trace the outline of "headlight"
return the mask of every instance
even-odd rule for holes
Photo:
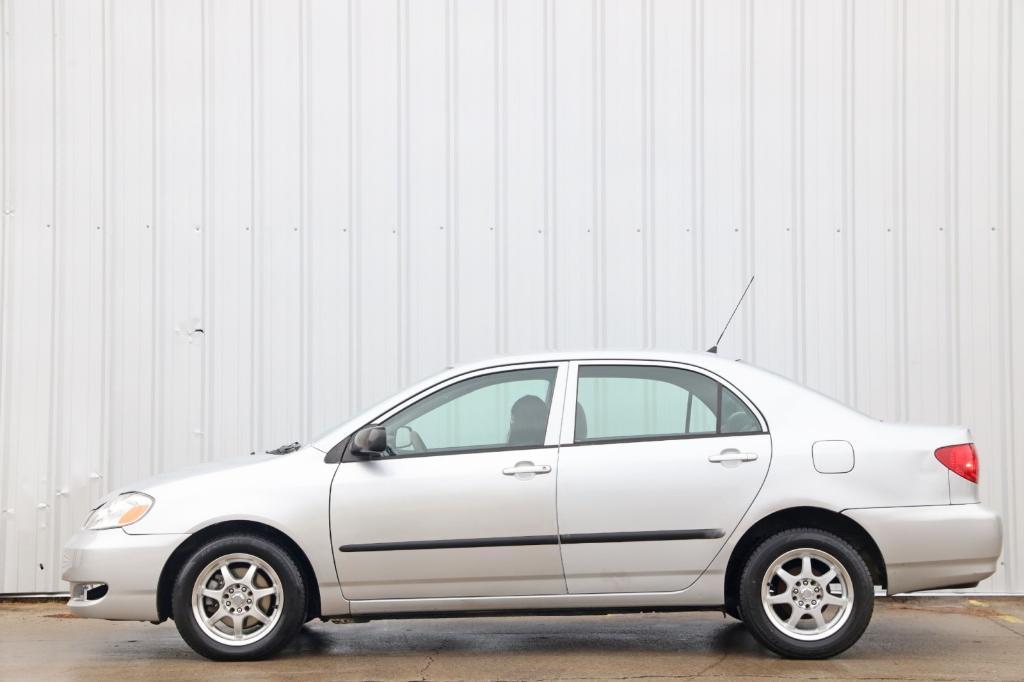
[[[137,492],[124,493],[102,505],[91,513],[84,525],[84,529],[97,530],[124,527],[136,522],[145,516],[154,503],[154,499],[148,495]]]

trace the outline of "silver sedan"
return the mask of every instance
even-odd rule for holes
[[[71,584],[70,609],[79,616],[158,622],[171,617],[190,647],[213,660],[251,660],[273,655],[310,619],[360,620],[452,614],[564,613],[698,609],[721,610],[742,621],[765,647],[786,657],[832,657],[854,644],[869,624],[876,590],[894,593],[975,585],[995,571],[1002,541],[1000,518],[979,504],[977,455],[967,428],[881,423],[772,373],[711,354],[650,353],[550,353],[454,368],[402,392],[306,445],[158,477],[111,493],[101,501],[65,549],[64,579]]]

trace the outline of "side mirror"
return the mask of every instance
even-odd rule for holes
[[[360,430],[354,436],[350,452],[354,455],[366,457],[372,457],[381,455],[386,449],[387,444],[386,431],[383,426],[372,426]]]

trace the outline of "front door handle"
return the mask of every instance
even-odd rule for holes
[[[713,454],[708,457],[708,461],[714,463],[741,462],[753,461],[758,459],[758,453],[753,453],[741,452],[734,449],[727,449],[717,454]]]
[[[546,474],[550,473],[552,469],[550,465],[537,465],[528,461],[520,461],[513,466],[502,469],[502,474],[508,476],[515,476],[523,478],[530,477],[536,474]]]

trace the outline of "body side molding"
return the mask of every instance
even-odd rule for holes
[[[611,543],[686,540],[715,539],[723,537],[726,533],[721,529],[690,529],[628,532],[592,533],[457,539],[349,544],[340,546],[338,551],[345,552],[399,551],[408,550],[478,548],[491,547]]]

